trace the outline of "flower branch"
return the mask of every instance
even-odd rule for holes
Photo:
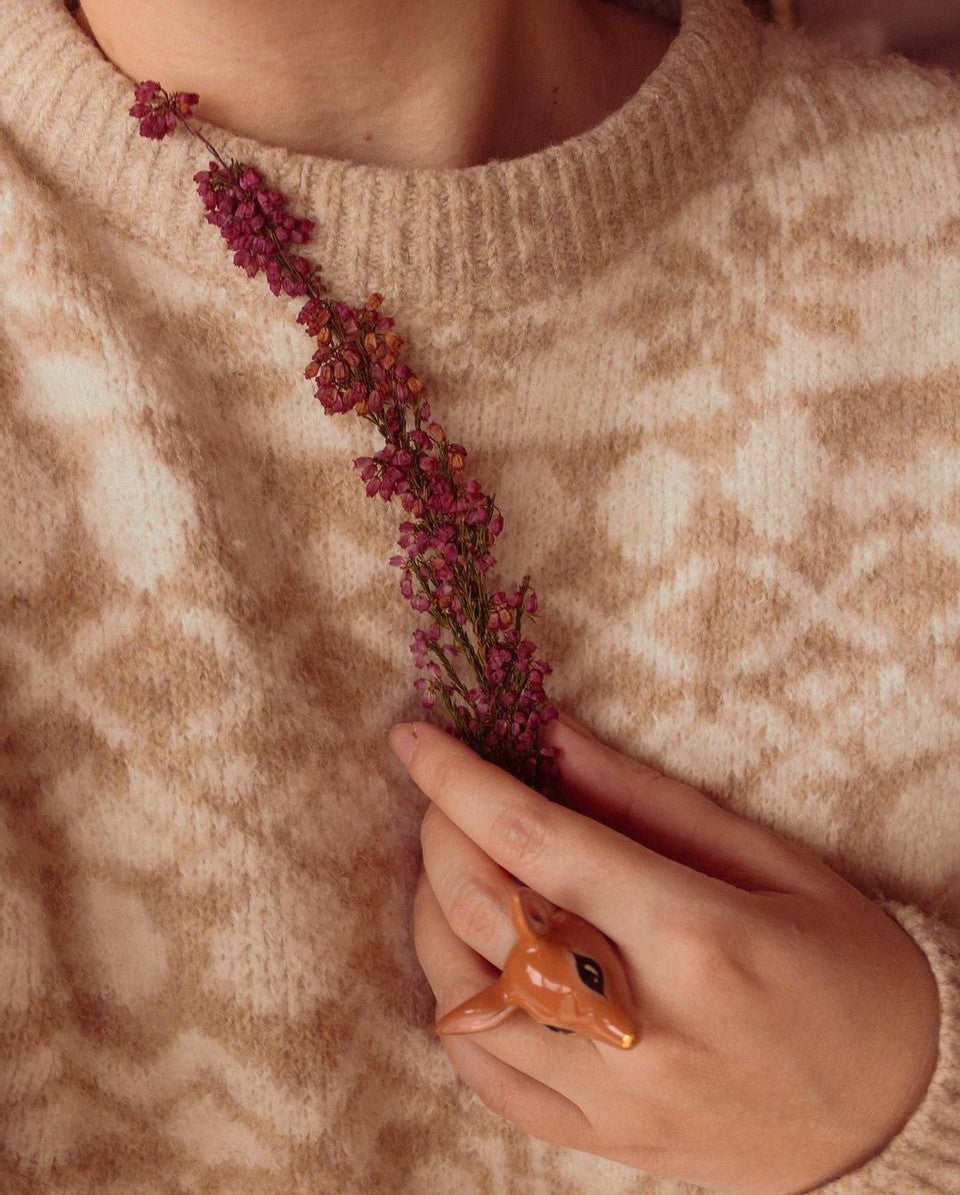
[[[492,549],[504,526],[500,511],[476,480],[465,478],[466,448],[450,441],[425,400],[425,383],[400,356],[404,340],[393,330],[395,320],[380,313],[383,296],[373,292],[359,308],[326,296],[320,268],[295,250],[308,241],[314,223],[288,214],[286,198],[251,165],[226,159],[188,120],[200,98],[195,93],[168,93],[154,81],[138,84],[130,114],[139,121],[141,135],[161,140],[182,125],[206,147],[213,160],[193,177],[209,223],[218,227],[237,265],[251,277],[263,273],[273,294],[306,298],[296,317],[316,346],[304,371],[327,415],[352,412],[374,426],[383,444],[376,452],[353,461],[369,497],[399,502],[407,517],[399,525],[398,553],[389,560],[400,572],[399,590],[415,612],[430,615],[431,626],[415,629],[410,649],[421,675],[415,682],[424,709],[441,703],[452,721],[451,729],[484,757],[538,787],[552,774],[552,750],[539,747],[540,728],[556,715],[543,688],[551,667],[536,656],[536,645],[522,637],[523,619],[536,617],[538,602],[527,575],[514,590],[490,592],[486,579],[497,562]]]

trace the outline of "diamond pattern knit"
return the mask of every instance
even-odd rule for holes
[[[350,461],[372,446],[365,423],[324,417],[301,376],[308,345],[287,304],[234,269],[194,197],[190,176],[203,165],[190,138],[144,143],[127,114],[130,86],[54,0],[0,0],[0,1190],[33,1193],[223,1192],[424,1195],[685,1195],[694,1189],[531,1139],[491,1113],[457,1079],[431,1031],[433,1002],[414,955],[410,919],[424,803],[385,748],[387,727],[418,712],[409,661],[410,616],[386,562],[396,534],[390,511],[365,499]],[[314,251],[332,293],[354,303],[380,289],[438,414],[506,516],[499,557],[505,579],[531,572],[542,603],[536,639],[555,667],[551,696],[617,746],[706,791],[717,803],[803,842],[897,917],[931,959],[943,998],[939,1068],[921,1108],[880,1157],[823,1190],[840,1195],[945,1195],[960,1184],[960,81],[894,57],[863,59],[757,23],[736,0],[687,0],[671,50],[634,97],[595,129],[531,156],[462,170],[403,170],[312,158],[228,137],[227,152],[256,163],[317,224]]]

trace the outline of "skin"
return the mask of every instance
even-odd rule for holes
[[[795,0],[794,7],[798,23],[813,35],[832,37],[868,51],[888,50],[907,54],[924,64],[960,67],[960,0],[807,0]]]
[[[539,1139],[601,1155],[651,1173],[741,1195],[798,1195],[851,1171],[883,1150],[918,1106],[930,1082],[937,1056],[939,1001],[935,979],[920,948],[885,912],[799,844],[723,809],[698,791],[616,751],[574,726],[553,722],[545,738],[559,750],[563,803],[549,802],[429,723],[402,724],[391,731],[390,745],[431,803],[422,822],[423,871],[414,902],[415,948],[442,1015],[495,979],[516,937],[509,916],[511,893],[521,883],[593,923],[618,945],[639,1003],[640,1041],[626,1052],[577,1036],[553,1035],[520,1012],[480,1035],[440,1037],[454,1068],[490,1108]]]
[[[618,943],[642,1002],[643,1037],[633,1051],[611,1051],[582,1038],[552,1035],[519,1014],[478,1038],[442,1038],[454,1067],[490,1107],[541,1139],[593,1152],[649,1171],[745,1195],[796,1195],[852,1168],[881,1150],[919,1104],[935,1064],[939,1009],[935,983],[922,953],[894,921],[802,847],[719,808],[703,795],[567,727],[553,726],[548,739],[560,747],[567,807],[551,804],[434,728],[418,723],[413,743],[408,728],[394,730],[392,743],[431,802],[422,829],[424,870],[415,899],[415,947],[442,1014],[494,980],[514,940],[508,905],[518,880],[590,921]],[[273,0],[268,21],[259,0],[85,0],[83,25],[125,75],[201,93],[198,115],[226,129],[276,145],[356,162],[405,167],[464,167],[536,151],[593,127],[632,96],[665,54],[674,32],[665,22],[594,0],[479,0],[462,5],[443,0],[357,0],[348,7],[328,0]]]
[[[594,127],[632,96],[663,57],[676,30],[666,21],[596,0],[472,0],[468,5],[442,0],[354,0],[349,4],[329,0],[249,0],[83,0],[82,19],[104,54],[132,80],[158,79],[167,90],[192,90],[202,97],[196,114],[220,127],[272,144],[353,162],[408,167],[463,167],[526,155]]]

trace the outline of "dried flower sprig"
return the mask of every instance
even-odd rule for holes
[[[273,294],[307,298],[296,318],[317,345],[304,374],[315,384],[315,395],[328,415],[352,412],[374,425],[384,442],[382,449],[353,461],[369,495],[387,502],[397,498],[408,517],[400,524],[399,553],[389,562],[401,571],[399,590],[415,611],[431,616],[430,628],[415,630],[410,648],[417,668],[426,673],[415,682],[426,710],[440,702],[453,722],[450,728],[486,758],[529,783],[542,787],[552,774],[553,750],[539,745],[540,728],[557,714],[544,693],[544,679],[552,670],[522,633],[524,620],[535,616],[539,602],[526,576],[515,589],[490,592],[486,577],[497,561],[491,551],[504,523],[492,497],[464,475],[467,450],[451,441],[433,417],[422,380],[401,358],[402,339],[393,329],[395,320],[380,313],[383,296],[371,293],[361,309],[326,297],[320,268],[294,250],[308,241],[314,223],[287,213],[287,200],[251,165],[226,159],[188,120],[200,98],[194,93],[168,93],[153,80],[138,84],[130,114],[139,120],[141,136],[161,140],[182,124],[209,149],[214,161],[193,177],[209,222],[218,227],[235,261],[251,278],[262,272]]]

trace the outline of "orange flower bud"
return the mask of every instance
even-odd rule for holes
[[[420,378],[414,374],[407,381],[408,390],[411,394],[418,395],[424,390],[424,384]]]

